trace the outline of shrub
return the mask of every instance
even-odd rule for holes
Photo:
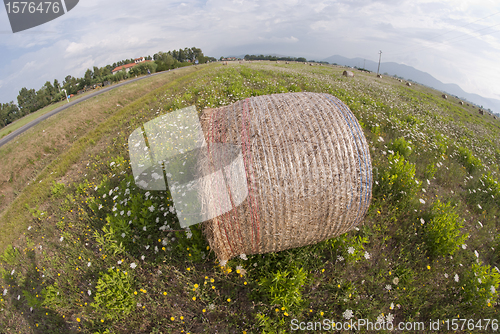
[[[389,143],[389,148],[391,149],[395,152],[397,152],[406,159],[408,159],[411,154],[412,150],[412,149],[410,145],[403,137],[400,137],[396,139],[390,144]]]
[[[388,156],[389,164],[380,174],[380,178],[376,183],[374,190],[374,197],[379,199],[384,197],[386,201],[396,204],[402,209],[408,206],[413,200],[421,187],[421,182],[415,179],[415,165],[405,160],[404,156],[400,156],[398,152],[397,152]]]
[[[20,254],[18,249],[14,248],[9,244],[4,251],[2,255],[0,255],[0,260],[8,264],[13,265],[17,264],[18,260],[19,259],[17,259]]]
[[[53,185],[51,189],[52,195],[56,198],[61,198],[64,193],[65,185],[62,183],[57,183],[53,181]]]
[[[463,222],[450,202],[444,203],[438,200],[432,205],[430,212],[424,220],[427,223],[424,223],[423,237],[428,251],[431,256],[435,257],[443,255],[453,254],[458,247],[463,244],[468,237],[467,233],[462,235],[460,230],[463,226]]]
[[[498,297],[498,290],[500,283],[500,275],[496,269],[491,268],[490,265],[483,265],[479,263],[473,263],[471,269],[465,278],[465,283],[463,286],[463,297],[465,302],[471,303],[473,307],[491,307]]]
[[[482,167],[483,167],[481,160],[473,155],[471,151],[468,148],[460,147],[459,146],[458,151],[459,153],[458,160],[462,163],[469,173],[473,173],[478,169]]]
[[[112,226],[102,226],[103,234],[101,234],[97,231],[94,231],[94,236],[99,246],[105,250],[105,252],[112,254],[117,255],[124,253],[125,249],[122,242],[117,240],[117,235],[115,231]]]
[[[133,294],[130,275],[118,270],[109,269],[107,273],[102,274],[98,281],[96,288],[97,291],[95,295],[94,302],[90,304],[98,313],[102,313],[103,317],[110,320],[116,320],[121,319],[131,313],[136,305],[136,302]]]
[[[54,284],[46,287],[42,290],[43,300],[42,305],[48,308],[61,311],[66,308],[67,304],[67,299],[61,292],[60,294],[60,289],[56,281]]]
[[[265,277],[260,281],[260,285],[265,293],[268,295],[271,305],[280,305],[287,310],[300,305],[302,302],[302,290],[307,278],[307,273],[301,268],[294,267],[291,271],[286,270],[282,271],[280,270],[271,276]]]

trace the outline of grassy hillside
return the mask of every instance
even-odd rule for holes
[[[91,117],[86,128],[54,152],[54,158],[33,172],[33,181],[11,202],[2,215],[2,229],[7,229],[1,240],[4,250],[1,260],[0,332],[41,333],[269,333],[289,332],[302,322],[340,322],[370,320],[373,324],[409,322],[413,326],[439,319],[441,333],[451,331],[453,318],[475,320],[458,331],[491,332],[498,320],[478,323],[479,319],[498,319],[499,259],[500,239],[498,235],[500,208],[499,162],[500,158],[500,123],[489,116],[479,116],[476,109],[460,106],[453,99],[443,100],[440,93],[418,85],[407,86],[391,78],[376,79],[372,74],[359,73],[353,78],[342,77],[340,67],[253,63],[209,66],[187,72],[144,95],[129,99],[126,105],[98,122]],[[362,225],[345,235],[310,246],[271,254],[243,256],[230,261],[223,268],[218,264],[198,226],[182,232],[171,210],[172,204],[168,193],[143,191],[134,185],[128,158],[127,138],[135,128],[161,114],[194,104],[199,109],[226,105],[247,97],[291,91],[323,92],[333,94],[348,104],[362,125],[370,147],[374,170],[373,198],[369,212]],[[25,138],[25,145],[45,145],[33,136]],[[3,156],[11,160],[15,151],[4,151]],[[107,106],[93,112],[106,114]]]

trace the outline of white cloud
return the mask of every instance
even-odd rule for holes
[[[68,56],[69,56],[74,53],[80,53],[84,50],[90,47],[82,43],[79,43],[71,42],[65,50]]]
[[[261,37],[257,38],[262,42],[271,43],[278,43],[282,42],[287,43],[295,43],[299,41],[299,39],[293,36],[287,37],[274,37],[274,36],[270,38]]]

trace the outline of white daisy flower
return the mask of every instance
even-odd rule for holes
[[[344,312],[343,313],[343,317],[348,320],[352,318],[353,316],[353,311],[348,309]]]

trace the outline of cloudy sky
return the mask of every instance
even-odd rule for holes
[[[17,94],[22,87],[39,89],[46,81],[63,80],[67,74],[81,78],[87,68],[104,66],[123,59],[151,55],[157,52],[195,46],[202,49],[205,55],[214,57],[250,54],[279,54],[320,60],[336,54],[350,58],[358,57],[378,61],[378,51],[382,50],[382,61],[392,61],[408,65],[429,73],[442,82],[459,84],[465,91],[500,100],[500,0],[452,0],[430,1],[408,0],[350,0],[332,1],[310,0],[255,1],[193,0],[180,1],[160,0],[135,1],[125,0],[81,0],[73,10],[51,22],[14,34],[11,30],[5,7],[0,8],[0,102],[16,101]]]

